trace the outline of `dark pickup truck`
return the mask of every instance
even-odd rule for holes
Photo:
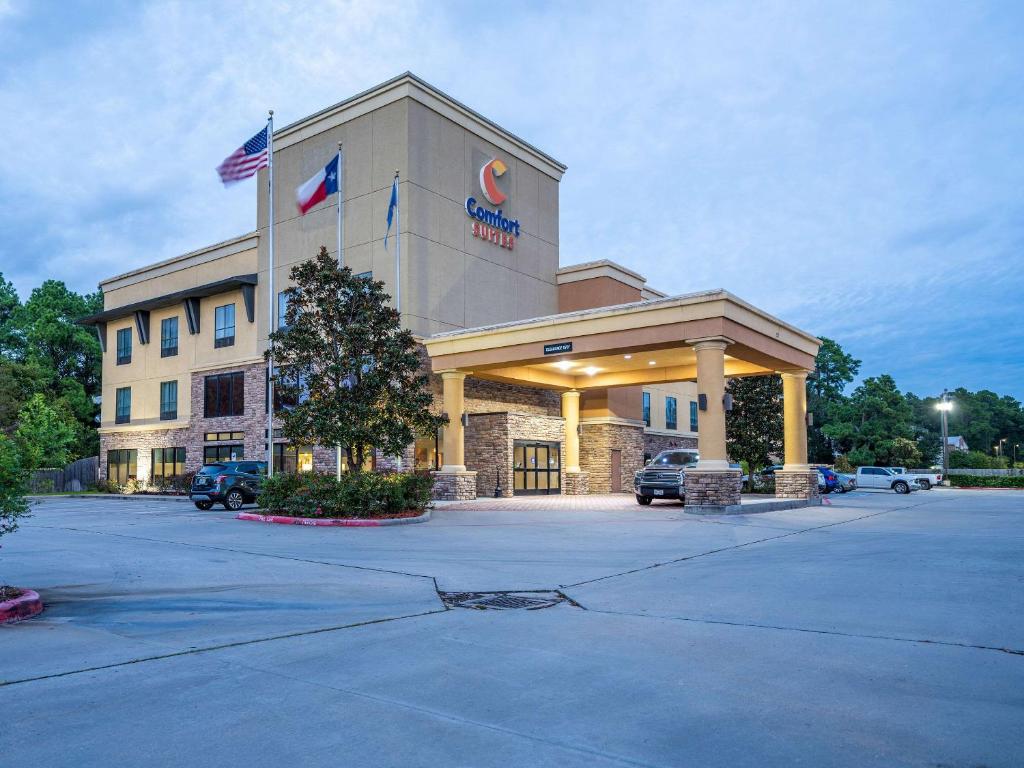
[[[698,451],[692,450],[670,449],[660,453],[641,470],[637,472],[634,478],[634,489],[637,502],[641,505],[648,505],[655,499],[669,499],[684,500],[684,469],[694,467],[699,459]]]

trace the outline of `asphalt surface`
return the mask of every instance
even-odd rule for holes
[[[966,768],[1024,766],[1024,493],[936,490],[909,495],[861,492],[833,498],[826,507],[726,517],[693,517],[672,503],[640,508],[627,496],[552,509],[549,500],[497,511],[440,508],[429,523],[386,528],[311,528],[253,523],[171,502],[57,498],[42,502],[0,551],[0,581],[37,589],[47,606],[42,616],[0,630],[0,765],[7,766],[490,766],[916,766]],[[437,592],[557,590],[572,600],[539,611],[446,609]]]

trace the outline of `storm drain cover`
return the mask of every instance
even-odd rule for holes
[[[536,610],[550,607],[563,602],[574,604],[565,595],[556,591],[546,592],[441,592],[439,594],[446,606],[482,610]]]

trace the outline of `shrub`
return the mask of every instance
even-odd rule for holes
[[[277,474],[265,480],[258,499],[260,506],[279,515],[299,517],[339,517],[368,518],[394,515],[409,511],[423,511],[430,501],[433,481],[430,476],[399,473],[359,472],[344,474],[339,481],[334,475],[317,473]]]
[[[953,487],[999,487],[1020,488],[1024,489],[1024,476],[984,476],[970,475],[952,474],[947,477]]]
[[[834,467],[835,471],[847,474],[852,474],[856,472],[849,460],[844,454],[840,456],[836,457]]]
[[[23,460],[16,443],[4,435],[0,433],[0,536],[17,530],[19,518],[28,515],[29,505],[25,498],[28,480],[28,473],[23,467]]]

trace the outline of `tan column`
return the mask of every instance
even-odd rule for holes
[[[443,458],[445,463],[441,468],[440,472],[465,472],[464,453],[464,428],[462,422],[464,407],[464,381],[467,374],[461,371],[443,371],[441,374],[443,386],[443,398],[444,410],[450,420],[443,430]]]
[[[724,353],[729,341],[722,338],[698,340],[693,344],[697,360],[697,392],[705,395],[707,401],[706,410],[699,413],[698,447],[700,455],[697,471],[729,470],[726,447],[725,415],[723,403],[725,381],[724,370]]]
[[[566,473],[577,473],[581,471],[579,461],[580,450],[579,429],[579,408],[581,393],[577,391],[566,391],[561,394],[561,413],[564,419],[564,445],[565,455],[563,459]]]
[[[784,408],[784,470],[808,470],[807,453],[807,412],[806,385],[807,371],[782,372]]]

